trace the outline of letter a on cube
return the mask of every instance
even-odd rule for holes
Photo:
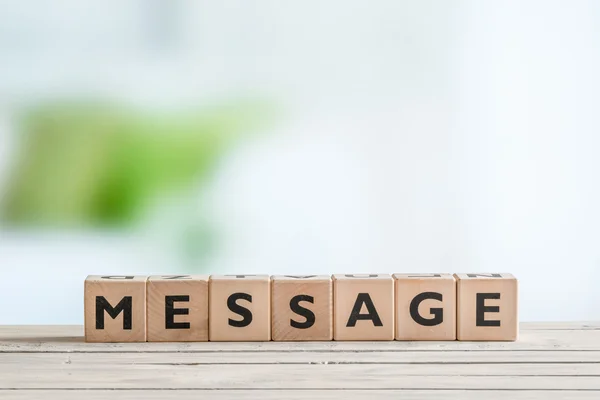
[[[146,276],[88,276],[84,285],[84,295],[85,339],[88,342],[146,342]]]
[[[363,274],[359,275],[347,274],[337,274],[333,276],[334,288],[334,340],[394,340],[394,282],[392,276],[388,274]]]

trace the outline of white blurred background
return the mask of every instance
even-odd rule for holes
[[[520,281],[520,319],[524,320],[600,320],[600,157],[600,3],[596,1],[328,1],[192,1],[170,0],[83,2],[2,0],[0,7],[0,202],[0,324],[83,323],[83,282],[87,274],[217,273],[458,272],[512,272]],[[110,104],[110,113],[93,103]]]

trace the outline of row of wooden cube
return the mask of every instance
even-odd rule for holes
[[[88,342],[244,341],[412,340],[467,340],[512,341],[517,339],[518,331],[517,300],[517,280],[510,274],[369,274],[363,275],[301,276],[235,275],[209,276],[191,275],[169,276],[89,276],[85,282],[85,337]]]

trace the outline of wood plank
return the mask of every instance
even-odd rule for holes
[[[334,375],[353,374],[360,374],[362,370],[370,369],[384,373],[391,369],[396,376],[471,376],[475,377],[484,376],[600,376],[600,363],[575,363],[571,364],[555,363],[506,363],[494,364],[464,363],[384,364],[376,363],[368,364],[344,363],[322,364],[256,364],[251,368],[268,373],[274,369],[291,372],[298,371],[314,372],[322,369]],[[166,369],[177,372],[180,377],[188,373],[192,374],[209,372],[217,374],[221,371],[225,370],[242,374],[248,369],[244,364],[199,364],[193,363],[183,364],[175,363],[165,360],[161,362],[123,362],[109,359],[105,356],[101,362],[91,362],[85,359],[73,361],[73,357],[69,357],[66,361],[47,363],[38,363],[38,357],[33,357],[32,362],[19,363],[18,373],[28,372],[32,374],[49,370],[46,374],[52,374],[56,368],[73,375],[95,371],[99,373],[107,371],[127,373],[131,371],[141,371],[150,375],[163,373]],[[0,376],[9,377],[16,369],[12,363],[4,364],[0,365]],[[85,355],[85,358],[98,358],[96,354]]]
[[[60,337],[83,337],[84,330],[82,325],[0,325],[0,341],[7,339],[22,338],[20,339],[47,337],[51,338]],[[520,322],[520,332],[534,330],[600,330],[600,321],[583,321],[575,322]]]
[[[440,399],[451,400],[529,400],[533,399],[560,400],[568,399],[575,400],[595,400],[600,398],[600,391],[589,391],[513,390],[501,391],[477,390],[397,390],[390,390],[160,390],[156,391],[138,390],[30,390],[6,391],[0,391],[0,397],[4,400],[36,400],[40,399],[51,400],[104,400],[108,398],[115,400],[132,400],[136,399],[153,400],[195,400],[205,397],[218,400],[234,398],[240,400],[251,399],[276,400],[287,399],[294,400],[298,399],[327,400],[339,399],[358,400],[400,399],[407,400],[436,400]]]
[[[66,363],[83,365],[124,364],[206,365],[283,364],[430,364],[515,364],[522,363],[537,364],[560,363],[564,364],[585,363],[600,363],[600,351],[574,351],[554,352],[542,351],[504,352],[492,351],[470,352],[370,352],[358,353],[349,351],[347,352],[264,352],[258,352],[245,355],[238,352],[182,353],[124,353],[117,356],[113,353],[0,353],[0,364],[17,366],[30,364],[41,365],[59,365]]]
[[[14,331],[11,337],[6,329],[0,341],[0,352],[166,352],[214,352],[229,351],[252,352],[279,352],[283,351],[298,352],[319,352],[354,351],[359,352],[382,351],[400,352],[409,351],[522,351],[526,350],[553,351],[575,351],[600,350],[600,330],[536,330],[522,331],[519,340],[515,342],[425,342],[419,341],[407,342],[395,341],[373,342],[222,342],[160,343],[117,343],[113,344],[99,343],[85,343],[82,337],[67,335],[70,330],[50,329],[46,331],[37,331],[39,336],[31,336],[36,331],[24,332],[22,336]]]
[[[414,351],[577,351],[600,351],[600,331],[557,331],[542,331],[538,334],[522,334],[520,339],[516,342],[401,342],[397,341],[381,342],[307,342],[303,343],[285,342],[246,342],[150,343],[123,343],[105,344],[85,343],[79,337],[61,341],[54,339],[25,341],[21,340],[5,340],[0,343],[0,352],[64,352],[68,353],[87,352],[114,352],[118,353],[139,352],[154,352],[158,353],[171,352],[219,352],[223,351],[238,352],[330,352],[349,351],[360,352],[383,351],[395,352]]]
[[[520,325],[520,331],[529,330],[596,330],[600,329],[600,321],[572,321],[570,322],[522,322]]]
[[[506,390],[525,389],[600,390],[599,364],[579,364],[569,365],[557,364],[443,365],[383,365],[379,364],[287,365],[255,365],[251,368],[241,365],[191,365],[175,366],[168,364],[90,365],[68,364],[53,367],[24,364],[18,368],[3,365],[0,369],[0,388],[7,389],[51,388],[62,389],[104,389],[109,388],[132,389],[247,389],[369,389],[373,388],[390,389],[481,389]]]
[[[30,338],[38,339],[41,338],[62,338],[83,337],[83,326],[79,325],[0,325],[0,342],[6,339],[13,340],[16,338],[24,340]],[[585,321],[583,322],[522,322],[520,325],[521,332],[535,330],[600,330],[600,321]]]

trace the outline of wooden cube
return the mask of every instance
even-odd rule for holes
[[[269,341],[271,337],[270,305],[270,277],[266,275],[227,275],[225,276],[211,276],[209,283],[209,341]]]
[[[146,276],[88,276],[84,284],[84,301],[85,341],[90,342],[146,342]]]
[[[392,276],[388,274],[367,274],[363,275],[343,274],[337,274],[333,276],[334,290],[334,340],[394,340],[394,282]]]
[[[518,284],[516,278],[510,274],[504,273],[474,273],[472,274],[455,274],[457,281],[457,339],[464,341],[515,341],[518,336]]]
[[[396,331],[396,340],[456,340],[456,280],[451,274],[394,274],[395,283]]]
[[[312,275],[310,276],[272,276],[272,307],[271,311],[272,325],[272,339],[276,341],[328,341],[333,339],[333,314],[332,281],[330,276],[322,275]]]
[[[152,342],[165,342],[208,341],[208,275],[164,275],[160,276],[149,276],[147,283],[147,341]]]

